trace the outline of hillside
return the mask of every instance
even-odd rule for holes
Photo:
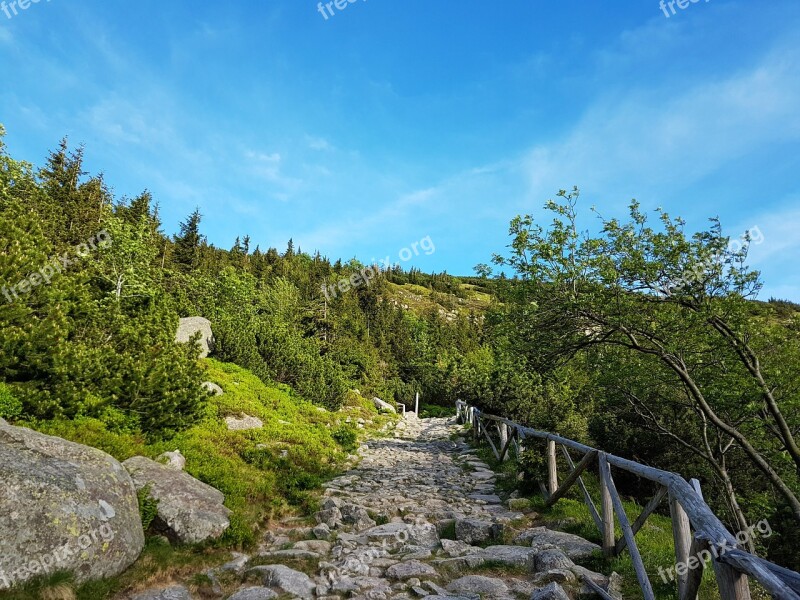
[[[97,419],[85,417],[68,420],[21,422],[16,424],[103,450],[121,461],[137,455],[155,458],[164,452],[180,451],[186,460],[186,472],[225,494],[225,506],[232,510],[230,526],[223,537],[205,548],[172,547],[153,533],[140,559],[124,575],[102,582],[84,584],[77,589],[77,600],[98,600],[112,597],[116,592],[168,581],[173,577],[192,576],[207,567],[228,559],[230,548],[248,549],[254,547],[274,521],[297,514],[306,515],[316,510],[321,484],[352,464],[351,454],[365,437],[380,436],[394,419],[378,413],[372,403],[352,392],[341,409],[330,412],[299,397],[288,387],[268,385],[246,370],[234,365],[209,359],[204,361],[203,371],[208,380],[220,386],[225,393],[210,398],[200,421],[167,441],[149,442],[140,435],[111,427]],[[68,576],[34,582],[13,593],[0,592],[0,598],[31,600],[39,598],[43,590],[59,581],[69,581]],[[245,431],[230,430],[225,421],[226,417],[240,418],[244,415],[259,419],[263,426]]]

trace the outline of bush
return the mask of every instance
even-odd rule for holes
[[[345,451],[350,452],[355,451],[357,447],[358,437],[357,431],[351,427],[347,426],[343,426],[333,432],[333,438]]]
[[[23,407],[21,402],[14,396],[9,388],[4,383],[0,383],[0,418],[12,419],[20,415]]]

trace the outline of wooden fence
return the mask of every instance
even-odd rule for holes
[[[518,457],[531,440],[545,442],[548,462],[547,481],[543,488],[548,507],[553,505],[577,484],[602,539],[603,552],[608,556],[615,556],[627,549],[631,556],[638,581],[645,600],[654,600],[653,589],[635,539],[637,533],[663,500],[667,499],[671,513],[676,563],[694,568],[677,569],[676,576],[679,600],[695,600],[701,583],[705,562],[695,557],[710,555],[722,600],[750,600],[748,577],[752,577],[777,600],[800,600],[800,574],[765,560],[739,548],[736,537],[730,533],[705,502],[697,480],[686,481],[678,474],[657,469],[615,456],[563,437],[530,428],[500,417],[488,415],[461,401],[456,402],[459,422],[471,424],[475,441],[486,440],[497,460],[506,461],[513,451]],[[659,484],[659,489],[632,524],[627,516],[613,478],[611,466]],[[590,466],[598,469],[600,488],[599,511],[581,476]],[[572,471],[559,482],[557,454],[559,447],[566,463]],[[615,522],[618,522],[623,535],[619,540],[615,539]],[[576,465],[571,450],[582,455]],[[597,588],[597,592],[609,599],[608,594]]]

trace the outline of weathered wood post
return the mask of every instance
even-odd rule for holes
[[[602,546],[604,555],[610,557],[614,555],[615,551],[614,509],[610,491],[605,477],[603,471],[606,465],[605,453],[599,453],[599,477],[601,497],[602,539]]]
[[[691,526],[687,514],[676,498],[670,493],[669,500],[676,560],[676,570],[678,589],[678,599],[683,600],[695,600],[686,598],[687,588],[690,572],[698,567],[697,557],[690,557],[690,553],[692,542]]]
[[[501,454],[505,448],[506,449],[508,443],[509,437],[509,430],[508,426],[504,423],[498,423],[498,427],[500,438],[500,445],[499,447]],[[510,452],[506,452],[500,456],[502,456],[502,462],[507,462]]]
[[[547,445],[548,475],[548,493],[551,497],[558,489],[557,459],[556,456],[556,443],[552,440],[548,440]]]
[[[731,567],[719,561],[716,556],[712,558],[712,565],[714,569],[719,589],[721,600],[750,600],[751,596],[747,576],[737,571]],[[693,486],[699,497],[703,499],[702,491],[699,482],[693,480]]]

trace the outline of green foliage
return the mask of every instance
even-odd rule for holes
[[[358,435],[357,430],[349,426],[343,426],[334,431],[332,435],[334,440],[347,452],[354,452],[358,446]]]
[[[151,485],[146,485],[137,492],[138,505],[143,528],[146,532],[157,515],[159,501],[151,496]]]
[[[10,389],[4,383],[0,382],[0,418],[12,419],[20,415],[22,411],[22,404],[18,399],[14,397]]]
[[[493,327],[493,350],[506,339],[521,361],[542,376],[535,398],[517,404],[543,430],[558,426],[547,414],[567,416],[565,430],[590,428],[597,444],[607,450],[708,481],[706,496],[735,532],[770,514],[776,519],[787,510],[794,515],[793,531],[800,531],[800,449],[798,445],[800,372],[786,365],[800,365],[800,340],[796,319],[785,304],[761,305],[752,302],[761,285],[758,273],[748,268],[746,258],[754,234],[746,231],[738,241],[723,235],[720,221],[713,218],[708,230],[687,235],[684,222],[659,210],[655,225],[634,201],[628,219],[601,221],[602,231],[596,236],[578,230],[577,189],[545,205],[554,219],[543,227],[529,214],[512,220],[510,254],[494,261],[513,269],[519,278],[497,286],[503,303],[487,316]],[[583,407],[598,407],[593,415]]]

